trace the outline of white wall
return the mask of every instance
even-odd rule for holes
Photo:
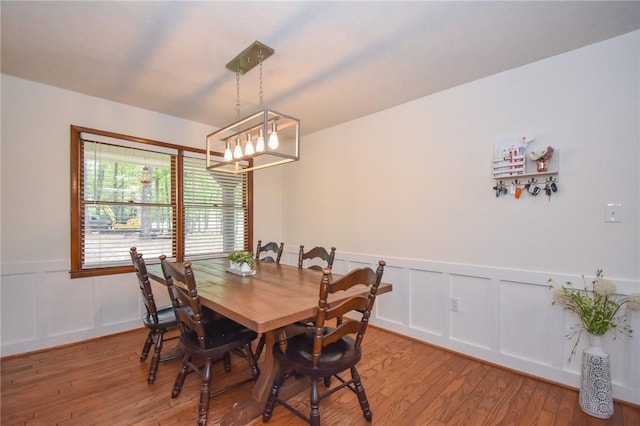
[[[574,319],[549,305],[550,295],[544,284],[549,275],[564,281],[603,268],[624,292],[639,291],[639,165],[640,33],[635,33],[522,67],[304,137],[300,162],[255,173],[255,239],[284,240],[287,252],[284,260],[294,264],[297,245],[335,245],[338,249],[336,271],[341,272],[384,258],[388,263],[385,280],[394,284],[394,291],[379,298],[375,323],[391,330],[530,373],[577,386],[579,362],[566,363],[571,344],[562,337]],[[1,354],[5,356],[139,327],[140,309],[134,275],[69,280],[69,124],[74,124],[186,145],[201,146],[210,127],[2,75],[1,204]],[[538,138],[537,148],[549,144],[561,149],[560,191],[548,201],[541,197],[494,198],[489,166],[495,138],[523,135]],[[640,339],[606,341],[613,365],[614,396],[640,404]],[[604,224],[604,204],[611,201],[624,203],[623,223]],[[454,314],[446,309],[449,296],[460,297],[460,312]],[[640,318],[633,316],[634,329],[640,330]]]
[[[640,176],[640,32],[634,33],[498,74],[304,137],[302,160],[284,168],[283,223],[285,247],[291,262],[298,244],[336,246],[339,266],[344,272],[362,263],[372,264],[381,257],[389,263],[384,278],[395,285],[392,293],[379,298],[376,324],[410,336],[546,378],[578,386],[580,358],[566,362],[573,343],[564,338],[576,318],[550,306],[551,293],[545,286],[548,277],[581,282],[580,274],[592,275],[601,267],[623,292],[639,292],[640,256],[639,200]],[[530,148],[536,150],[552,145],[560,151],[559,191],[552,196],[495,197],[490,167],[494,141],[502,137],[536,137]],[[640,339],[619,338],[605,344],[612,357],[614,396],[640,403]],[[609,202],[623,203],[622,224],[604,224],[604,207]],[[460,298],[460,313],[448,311],[449,296]],[[634,314],[632,321],[636,334],[640,331],[640,315]]]
[[[258,240],[262,240],[263,244],[272,241],[281,242],[283,233],[282,208],[283,187],[282,182],[283,171],[288,165],[273,167],[259,170],[254,172],[254,239],[254,247],[250,248],[254,251]]]
[[[285,239],[336,245],[340,250],[421,259],[539,271],[581,274],[600,268],[613,277],[637,280],[640,274],[639,181],[639,37],[636,33],[535,63],[430,96],[305,137],[301,144],[305,151],[301,161],[286,168],[284,208]],[[503,137],[536,137],[530,148],[535,150],[551,145],[560,150],[559,192],[548,201],[545,197],[495,198],[490,170],[494,141]],[[622,202],[624,218],[621,224],[604,224],[604,210],[606,202]]]
[[[2,212],[1,235],[2,254],[1,309],[1,351],[3,356],[72,342],[141,326],[139,296],[135,276],[131,274],[70,280],[68,272],[70,265],[70,128],[72,124],[183,145],[204,147],[205,136],[213,129],[204,125],[8,76],[2,74],[1,187]]]

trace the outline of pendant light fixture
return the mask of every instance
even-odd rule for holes
[[[262,65],[264,60],[271,56],[275,50],[259,42],[255,41],[226,65],[227,69],[236,73],[236,113],[239,118],[240,104],[239,100],[240,76],[258,65],[260,87],[259,92],[260,110],[250,116],[243,118],[208,135],[206,139],[206,169],[236,174],[242,173],[291,162],[299,160],[300,120],[285,114],[274,111],[264,107],[262,82],[263,78]]]

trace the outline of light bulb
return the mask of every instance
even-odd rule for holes
[[[231,161],[232,161],[233,157],[229,142],[227,140],[226,144],[226,148],[224,152],[224,160],[228,162]]]
[[[234,149],[233,156],[236,159],[238,159],[242,157],[243,156],[239,138],[236,139],[236,144]]]
[[[264,145],[264,141],[263,130],[261,127],[259,130],[259,136],[256,143],[256,147],[255,148],[257,152],[264,152],[265,147]]]
[[[278,148],[279,144],[277,129],[276,123],[274,122],[272,126],[272,130],[269,139],[268,146],[271,150],[275,150]]]
[[[255,151],[254,152],[254,147],[251,138],[251,134],[249,133],[247,133],[247,138],[245,146],[245,155],[248,156],[253,155]]]

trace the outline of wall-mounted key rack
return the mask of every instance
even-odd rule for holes
[[[516,198],[520,198],[522,193],[526,191],[532,196],[536,196],[541,193],[547,195],[550,200],[551,195],[558,191],[558,180],[556,176],[559,172],[559,150],[551,147],[536,152],[526,147],[532,140],[527,141],[525,137],[505,139],[495,143],[494,156],[492,163],[492,177],[497,181],[492,188],[495,192],[496,197],[507,195],[512,195]],[[544,152],[549,154],[540,157]]]

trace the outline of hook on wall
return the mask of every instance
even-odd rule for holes
[[[511,193],[516,199],[520,198],[522,192],[522,188],[521,183],[518,179],[516,179],[512,181],[511,186]]]
[[[554,177],[550,177],[545,180],[545,188],[544,186],[545,194],[549,197],[549,201],[552,194],[552,193],[557,192],[558,189],[557,184],[557,179],[553,178]]]
[[[525,188],[529,193],[529,194],[533,196],[537,196],[540,192],[540,188],[537,183],[537,179],[536,178],[532,178],[525,184]]]
[[[491,189],[495,190],[496,197],[498,197],[502,194],[507,194],[507,187],[505,183],[501,180]]]
[[[544,181],[538,182],[538,179],[534,177],[529,179],[526,183],[517,179],[513,179],[509,184],[502,180],[497,181],[495,185],[491,188],[495,191],[496,198],[507,194],[513,195],[516,199],[520,198],[523,191],[527,191],[532,196],[538,196],[542,190],[549,198],[554,193],[558,191],[558,178],[552,176],[546,178]]]

